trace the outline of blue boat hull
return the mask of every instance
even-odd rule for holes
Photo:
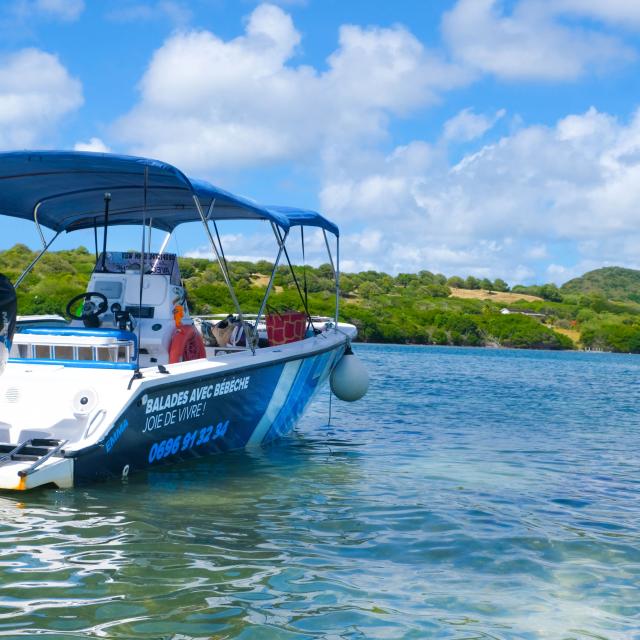
[[[267,444],[290,433],[312,398],[326,380],[344,352],[344,344],[337,344],[330,350],[296,359],[246,367],[225,375],[215,371],[184,381],[169,382],[141,392],[127,407],[100,444],[77,452],[74,456],[74,485],[85,484],[98,480],[124,476],[151,467],[247,447]]]

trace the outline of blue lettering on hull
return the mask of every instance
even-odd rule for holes
[[[267,443],[290,433],[314,394],[326,380],[331,370],[343,352],[343,346],[333,350],[293,362],[264,365],[227,376],[212,374],[143,391],[130,405],[100,446],[84,451],[79,451],[75,461],[74,483],[81,484],[112,477],[121,477],[125,466],[130,473],[160,464],[174,463],[195,457],[244,448],[251,440],[251,444]]]

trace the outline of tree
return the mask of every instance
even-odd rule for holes
[[[468,276],[465,281],[464,289],[465,288],[471,290],[476,290],[480,288],[480,281],[476,278],[472,276]]]
[[[545,284],[540,287],[539,294],[543,299],[550,301],[558,302],[562,302],[563,298],[558,288],[555,284]]]
[[[480,282],[480,288],[484,290],[491,291],[493,290],[493,283],[487,278],[483,278]]]
[[[446,283],[449,287],[456,288],[465,288],[465,282],[461,277],[457,276],[451,276],[446,282]]]
[[[413,274],[400,273],[396,278],[396,282],[403,287],[406,287],[417,281],[417,275]]]
[[[443,329],[439,328],[433,332],[432,337],[432,341],[437,345],[448,345],[448,338],[446,333]]]
[[[425,287],[425,291],[430,297],[443,298],[449,297],[451,294],[450,288],[444,285],[438,284],[432,284]]]
[[[507,292],[509,291],[509,287],[507,283],[503,280],[499,278],[498,278],[494,281],[493,286],[493,290],[499,292]]]

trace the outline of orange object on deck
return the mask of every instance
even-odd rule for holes
[[[194,325],[180,325],[173,334],[169,351],[169,363],[171,364],[205,358],[206,354],[205,346],[201,336]]]
[[[175,304],[173,311],[174,320],[176,327],[180,327],[182,323],[182,320],[185,314],[183,305],[179,304]]]

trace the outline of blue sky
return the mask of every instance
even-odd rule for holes
[[[41,148],[85,149],[147,155],[171,162],[191,174],[260,201],[318,208],[340,224],[343,234],[344,267],[394,272],[426,269],[452,274],[501,277],[509,282],[560,281],[608,263],[640,268],[640,116],[638,112],[640,4],[626,0],[442,0],[378,2],[323,0],[291,0],[274,3],[220,0],[8,0],[0,5],[0,146],[4,149]],[[232,225],[224,229],[229,255],[249,258],[270,257],[274,250],[269,236]],[[208,252],[196,227],[178,232],[181,252],[204,256]],[[35,246],[37,236],[20,225],[4,225],[0,247],[24,240]],[[311,236],[311,258],[322,261],[320,240]],[[57,246],[71,246],[88,239],[72,235]]]

